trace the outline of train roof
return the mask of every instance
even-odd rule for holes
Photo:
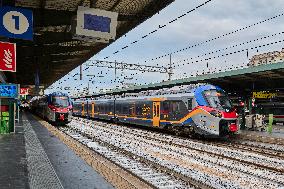
[[[49,96],[64,96],[68,97],[69,95],[65,93],[58,91],[56,92],[54,92],[48,95]]]
[[[138,93],[127,95],[129,96],[124,97],[120,96],[115,99],[117,100],[150,100],[154,98],[163,98],[163,100],[173,100],[177,98],[183,97],[187,97],[200,96],[203,91],[213,89],[222,90],[222,89],[216,86],[212,85],[204,85],[194,86],[194,88],[191,84],[189,87],[188,85],[182,88],[173,87],[169,89],[152,91],[148,92],[148,96],[144,91],[144,96],[143,93],[139,95]],[[100,98],[81,100],[74,101],[74,103],[78,103],[86,101],[105,101],[114,100],[114,96],[109,96],[104,98]]]

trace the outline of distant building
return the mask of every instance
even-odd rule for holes
[[[249,66],[256,66],[260,65],[267,64],[275,63],[284,61],[284,48],[280,51],[275,51],[261,54],[255,55],[250,59]]]

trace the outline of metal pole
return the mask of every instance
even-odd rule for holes
[[[0,99],[0,127],[3,127],[2,126],[2,111],[1,98]],[[1,131],[1,128],[0,129]]]
[[[87,93],[89,96],[89,88],[90,90],[89,85],[89,80],[88,82],[88,89]]]
[[[116,95],[114,95],[114,119],[116,119]],[[117,67],[117,63],[115,59],[115,80],[114,78],[115,87],[116,89],[116,81]]]
[[[19,106],[17,102],[16,105],[17,115],[17,119],[14,120],[17,121],[19,124]]]
[[[82,65],[80,65],[80,80],[82,80],[82,76],[83,74],[82,71],[83,73],[82,69]]]
[[[168,80],[170,81],[172,76],[172,60],[171,55],[173,54],[170,54],[170,61],[168,71],[168,78],[169,76]]]
[[[117,68],[117,63],[115,59],[115,83],[116,85],[116,80]]]

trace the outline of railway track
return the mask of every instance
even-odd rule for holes
[[[277,158],[284,159],[284,146],[279,145],[256,142],[248,141],[230,141],[232,142],[220,143],[216,143],[217,146],[221,146],[230,148],[237,149],[245,151],[250,151],[255,153],[272,157]]]
[[[88,134],[82,133],[76,129],[65,128],[61,128],[60,130],[97,152],[102,155],[106,157],[113,162],[137,176],[151,185],[155,188],[181,188],[179,189],[186,188],[208,188],[200,183],[199,183],[194,186],[181,180],[179,180],[177,175],[173,176],[167,173],[165,173],[163,168],[159,166],[153,166],[153,164],[149,165],[150,161],[141,160],[144,158],[139,157],[134,154],[128,152],[99,140],[91,137]]]
[[[125,153],[127,152],[141,159],[146,159],[149,164],[158,165],[177,175],[183,175],[181,179],[187,182],[193,180],[204,184],[208,187],[221,188],[252,188],[275,188],[284,186],[284,178],[283,171],[284,161],[280,158],[265,155],[242,149],[235,149],[231,146],[188,140],[168,135],[141,130],[118,126],[111,124],[104,123],[78,118],[76,118],[69,126],[69,127],[86,135],[90,138],[94,138],[119,149]]]
[[[132,134],[134,134],[137,136],[143,136],[151,140],[155,140],[159,142],[170,144],[178,145],[178,146],[209,153],[216,155],[224,156],[226,154],[220,155],[221,150],[229,150],[230,153],[226,152],[227,158],[235,160],[239,160],[238,156],[242,156],[239,152],[245,153],[246,152],[253,152],[260,155],[261,158],[263,156],[268,157],[280,159],[284,159],[283,158],[284,147],[275,145],[266,144],[266,145],[262,144],[259,148],[254,142],[250,142],[248,147],[246,144],[240,144],[240,142],[236,142],[230,143],[227,142],[223,143],[217,141],[213,142],[206,142],[199,140],[195,140],[168,135],[164,135],[156,132],[154,133],[143,130],[132,129]],[[259,162],[255,165],[281,172],[284,171],[283,166],[279,169],[272,166],[267,166],[268,161],[267,163],[263,162],[261,165]],[[205,147],[221,147],[215,153],[211,150],[202,149]],[[255,164],[253,161],[254,158],[247,158],[240,161],[246,163]],[[110,126],[111,124],[102,123],[106,126]],[[121,131],[123,131],[123,128],[117,128]],[[97,122],[95,123],[101,124],[101,122]],[[274,146],[276,150],[272,150]],[[233,154],[236,157],[232,157]],[[238,152],[235,150],[238,149]]]

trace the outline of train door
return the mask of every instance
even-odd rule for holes
[[[96,103],[92,102],[92,107],[91,114],[92,118],[94,118],[95,108],[95,104]]]
[[[85,106],[84,102],[82,102],[82,110],[81,115],[84,116],[85,116],[84,106]]]
[[[153,102],[153,126],[159,127],[160,123],[160,102]]]
[[[130,109],[130,114],[133,118],[134,117],[136,116],[135,107],[135,103],[133,103],[129,106],[131,106]]]

